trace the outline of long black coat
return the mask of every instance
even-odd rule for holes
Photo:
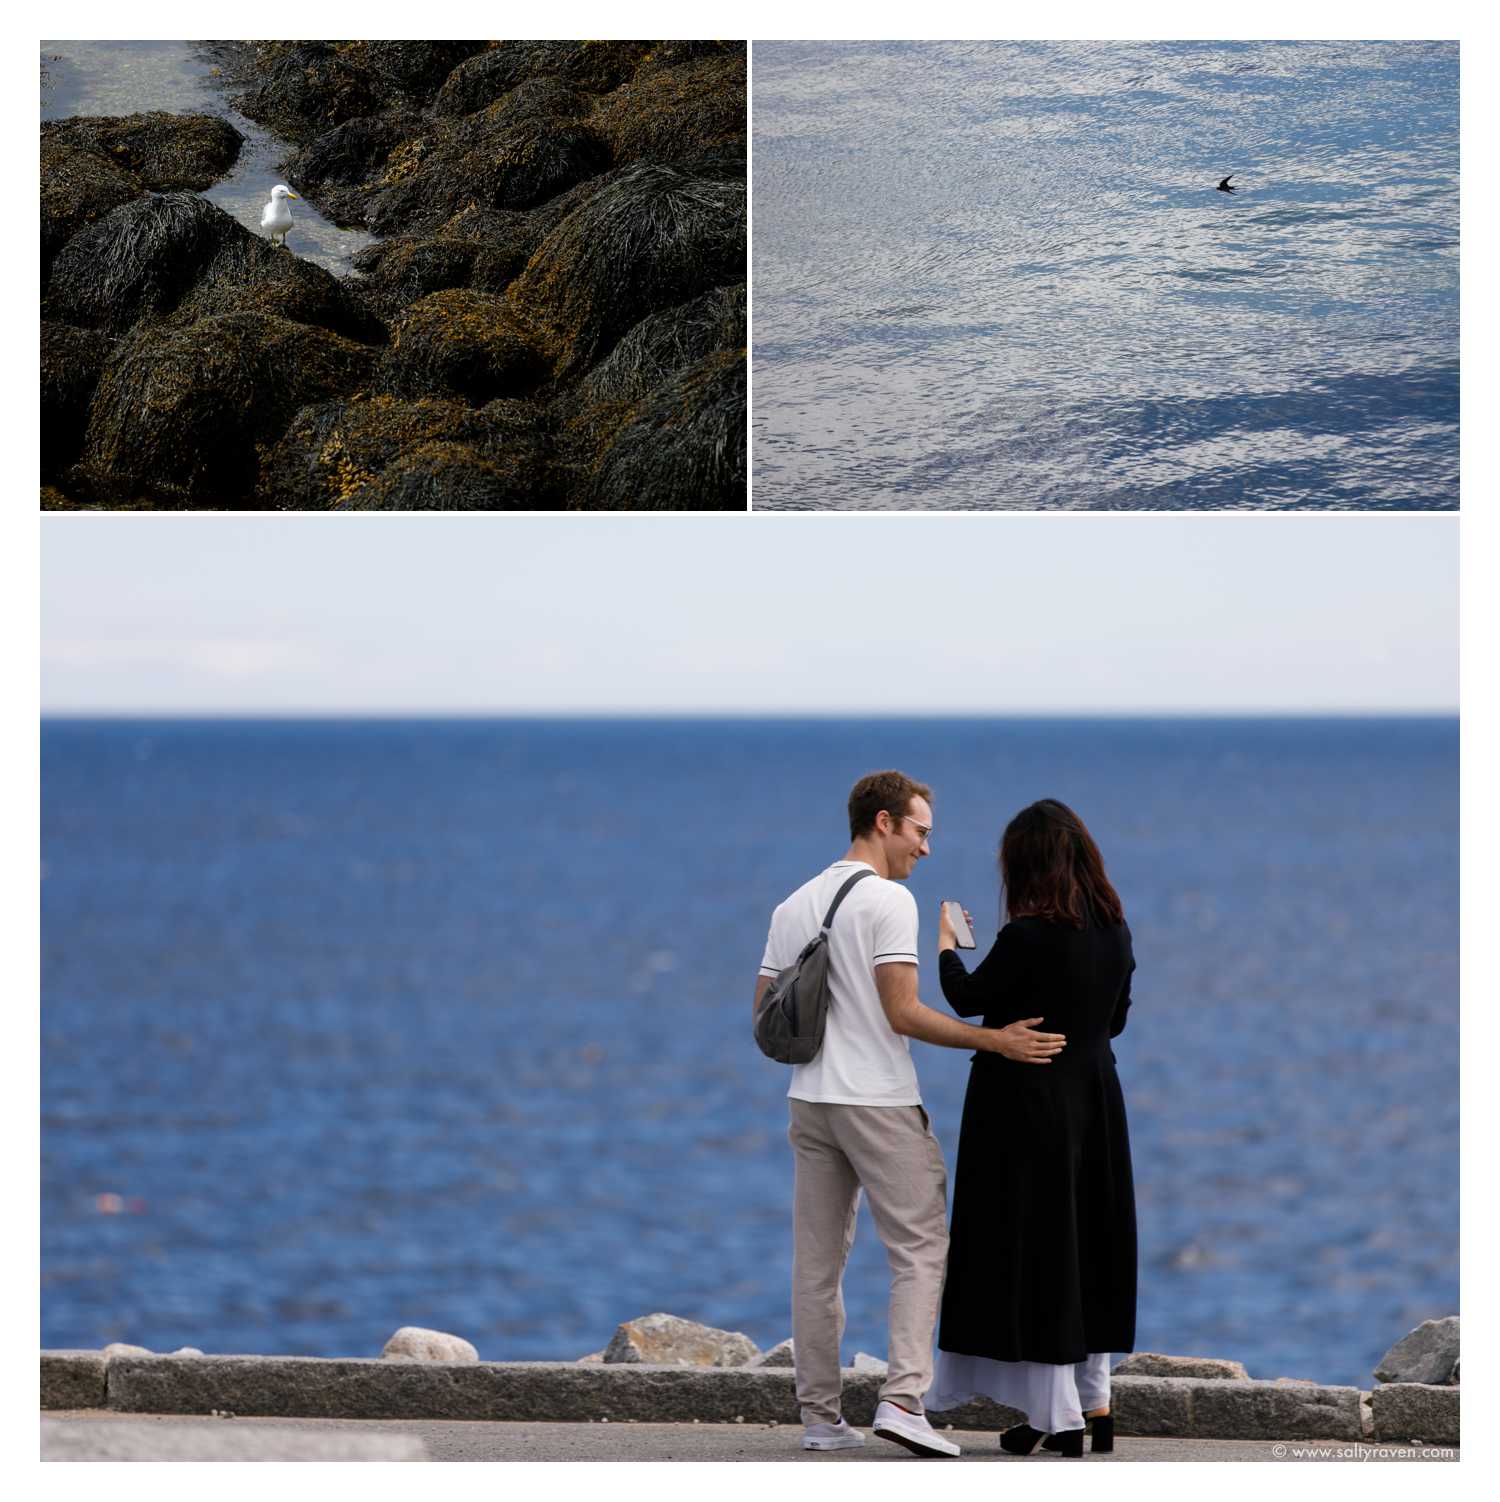
[[[1073,1364],[1094,1352],[1128,1352],[1134,1348],[1137,1264],[1134,1194],[1125,1109],[1110,1042],[1125,1026],[1134,963],[1128,926],[1091,926],[1081,931],[1033,917],[1008,922],[989,954],[971,976],[952,950],[939,957],[943,992],[956,1013],[994,1027],[1041,1015],[1041,1031],[1066,1034],[1066,1047],[1047,1065],[1023,1064],[989,1053],[975,1055],[965,1102],[954,1185],[949,1257],[938,1344],[944,1351],[1008,1361]]]

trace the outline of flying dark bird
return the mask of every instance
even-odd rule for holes
[[[1217,186],[1217,190],[1230,193],[1238,190],[1230,186],[1230,180],[1234,174],[1230,174],[1223,179]]]

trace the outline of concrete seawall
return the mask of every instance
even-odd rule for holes
[[[41,1408],[181,1415],[220,1413],[297,1418],[511,1420],[538,1422],[799,1423],[792,1370],[561,1362],[469,1363],[241,1356],[104,1356],[98,1351],[43,1351],[41,1355]],[[1118,1432],[1125,1435],[1217,1439],[1425,1440],[1428,1444],[1457,1444],[1459,1435],[1459,1388],[1387,1383],[1372,1395],[1353,1388],[1264,1381],[1122,1376],[1112,1379],[1112,1403]],[[871,1424],[881,1379],[878,1373],[844,1370],[844,1413],[857,1427]],[[961,1430],[998,1430],[1022,1421],[1020,1414],[985,1401],[931,1417]]]

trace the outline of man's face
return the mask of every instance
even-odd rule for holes
[[[919,796],[909,800],[906,816],[902,817],[889,817],[891,827],[886,839],[885,848],[891,879],[903,880],[909,877],[917,861],[929,854],[928,836],[932,826],[932,812],[928,803]]]

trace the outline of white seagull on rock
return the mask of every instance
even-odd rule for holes
[[[285,243],[285,238],[293,223],[293,218],[287,203],[287,199],[298,199],[298,195],[283,183],[272,187],[270,200],[263,209],[261,217],[261,229],[268,232],[273,242]]]

